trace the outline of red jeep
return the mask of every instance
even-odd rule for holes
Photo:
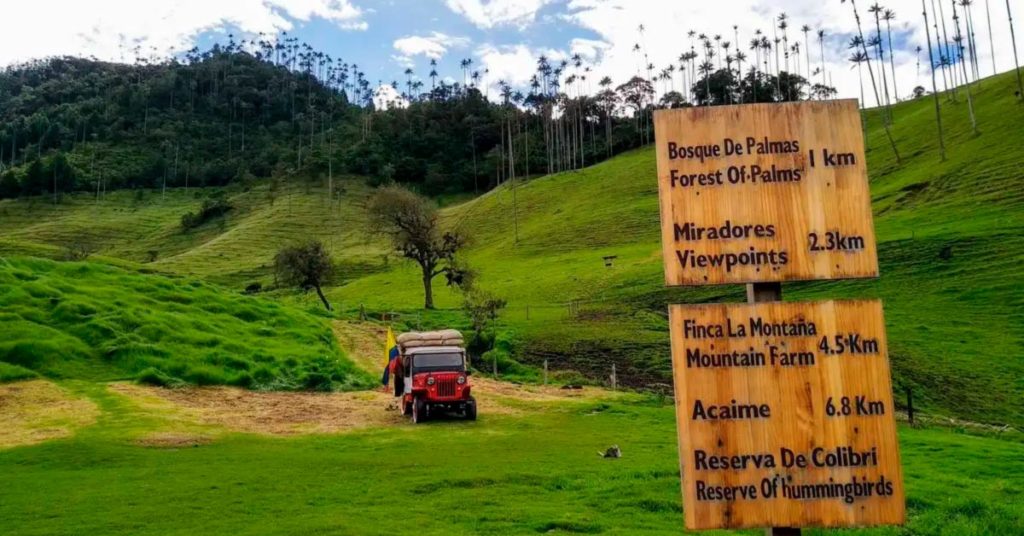
[[[402,379],[402,406],[404,414],[411,415],[413,423],[420,423],[433,416],[456,411],[468,420],[475,420],[477,413],[476,401],[472,395],[468,376],[471,372],[467,369],[465,350],[460,346],[421,346],[401,349],[401,373],[395,380]]]

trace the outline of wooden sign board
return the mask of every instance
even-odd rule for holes
[[[823,526],[827,527],[903,524],[905,515],[904,492],[895,425],[889,364],[881,304],[879,300],[670,306],[671,341],[685,518],[688,529]]]
[[[870,277],[878,276],[876,244],[871,210],[861,120],[855,100],[683,108],[655,112],[656,146],[666,284],[670,286]]]

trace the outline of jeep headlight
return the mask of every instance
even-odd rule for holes
[[[466,383],[466,377],[464,376],[459,376],[457,380],[457,383],[461,385]]]
[[[435,384],[435,378],[431,376],[432,377],[428,377],[426,383],[431,386]]]

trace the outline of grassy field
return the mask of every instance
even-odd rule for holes
[[[93,400],[103,411],[97,422],[71,438],[0,451],[0,522],[4,533],[24,535],[85,534],[363,534],[404,533],[414,526],[418,534],[679,534],[682,526],[673,408],[653,398],[629,397],[620,401],[564,403],[519,415],[482,415],[478,423],[437,422],[417,427],[409,425],[346,434],[275,437],[227,433],[211,443],[171,448],[140,445],[139,438],[152,431],[182,426],[175,416],[143,409],[134,401],[90,382],[64,382],[68,391]],[[908,495],[908,527],[840,532],[844,534],[1010,535],[1024,533],[1024,444],[939,430],[902,428],[900,434]],[[617,443],[624,453],[620,460],[603,460],[596,452]],[[806,534],[831,534],[827,531],[808,530]]]
[[[326,321],[274,301],[233,293],[196,279],[134,272],[103,264],[82,262],[62,263],[40,259],[14,257],[0,259],[0,324],[4,333],[0,343],[0,379],[16,379],[40,374],[48,377],[102,380],[135,377],[151,383],[229,384],[257,388],[296,389],[351,389],[369,387],[374,381],[342,355]]]

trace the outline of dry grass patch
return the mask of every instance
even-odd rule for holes
[[[182,388],[174,389],[128,384],[115,384],[110,388],[139,402],[142,406],[157,408],[175,407],[180,415],[206,425],[215,425],[232,431],[278,435],[289,435],[313,433],[335,433],[377,426],[389,426],[406,422],[397,410],[389,409],[390,395],[379,391],[369,391],[349,393],[259,392],[227,387]]]
[[[99,414],[99,409],[91,400],[75,397],[51,382],[43,380],[32,380],[0,385],[0,448],[5,448],[38,443],[48,440],[70,436],[77,429],[94,423]]]

